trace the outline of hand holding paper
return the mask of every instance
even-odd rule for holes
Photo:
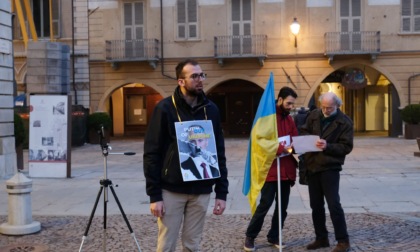
[[[293,141],[293,146],[295,150],[296,153],[301,154],[308,152],[318,152],[323,150],[321,149],[316,146],[316,142],[319,140],[319,136],[315,135],[305,135],[303,136],[296,136],[292,137]]]

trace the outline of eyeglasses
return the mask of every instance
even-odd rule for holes
[[[195,73],[193,74],[188,78],[194,79],[192,80],[197,81],[199,81],[201,77],[201,80],[205,80],[207,75],[208,74],[202,73]]]

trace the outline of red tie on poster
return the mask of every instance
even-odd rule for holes
[[[204,178],[209,178],[209,176],[206,168],[206,164],[204,162],[200,164],[202,165],[201,166],[203,169]]]

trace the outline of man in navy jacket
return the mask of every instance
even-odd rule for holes
[[[158,218],[158,225],[159,229],[157,251],[175,251],[179,231],[182,225],[182,235],[181,235],[183,250],[192,251],[198,251],[204,225],[204,221],[210,198],[210,194],[214,189],[216,196],[213,213],[221,216],[226,206],[226,199],[228,191],[228,184],[224,140],[218,107],[206,97],[203,91],[203,82],[206,76],[197,62],[193,60],[185,60],[176,66],[176,75],[178,86],[175,90],[173,95],[160,101],[155,108],[144,140],[144,173],[146,180],[146,191],[150,198],[150,209],[152,214]],[[182,177],[174,122],[193,121],[195,120],[211,120],[213,125],[213,133],[215,138],[220,176],[219,178],[184,182]]]

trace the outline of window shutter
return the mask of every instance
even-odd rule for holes
[[[403,18],[402,21],[402,30],[405,32],[410,32],[411,29],[409,28],[411,27],[410,22],[410,18]]]
[[[186,29],[185,25],[186,21],[186,5],[185,0],[178,0],[177,3],[177,14],[178,32],[178,38],[186,38]]]
[[[232,0],[232,21],[240,21],[240,0]]]
[[[134,7],[135,9],[135,14],[134,12],[135,18],[135,25],[143,25],[144,20],[143,15],[143,2],[136,2]]]
[[[343,17],[349,17],[349,7],[350,5],[349,0],[341,0],[340,3],[340,16]]]
[[[189,38],[197,38],[197,26],[195,25],[189,25]]]
[[[243,17],[243,21],[250,21],[251,19],[251,14],[252,16],[251,9],[251,0],[243,0],[243,12],[242,10]]]
[[[347,19],[343,19],[342,21],[341,19],[341,31],[344,32],[349,32],[349,28],[348,21]]]
[[[61,33],[60,24],[60,1],[58,0],[56,1],[51,1],[52,3],[52,23],[53,33],[55,38],[61,37],[60,31]]]
[[[412,31],[416,32],[420,32],[420,17],[416,17],[414,20],[414,30]]]
[[[411,0],[402,0],[402,15],[405,16],[410,16],[411,14]]]
[[[132,17],[132,4],[130,3],[125,3],[124,6],[124,17],[125,35],[125,40],[132,40],[132,22],[133,24]]]
[[[420,15],[420,0],[413,0],[413,15]]]
[[[361,30],[359,29],[361,29],[360,25],[361,27],[360,23],[360,19],[354,19],[353,22],[353,30],[351,31],[356,32],[360,32]]]
[[[361,16],[361,1],[359,0],[353,0],[352,3],[352,15],[353,17],[357,17]]]
[[[130,3],[125,3],[124,6],[124,25],[127,26],[131,25],[133,24],[132,19],[132,4]]]
[[[191,38],[196,38],[198,37],[197,30],[197,20],[198,22],[197,13],[197,1],[195,0],[188,0],[188,28],[189,26],[188,33],[188,37]]]
[[[188,3],[188,23],[195,22],[197,22],[197,5],[196,0],[189,0]]]

